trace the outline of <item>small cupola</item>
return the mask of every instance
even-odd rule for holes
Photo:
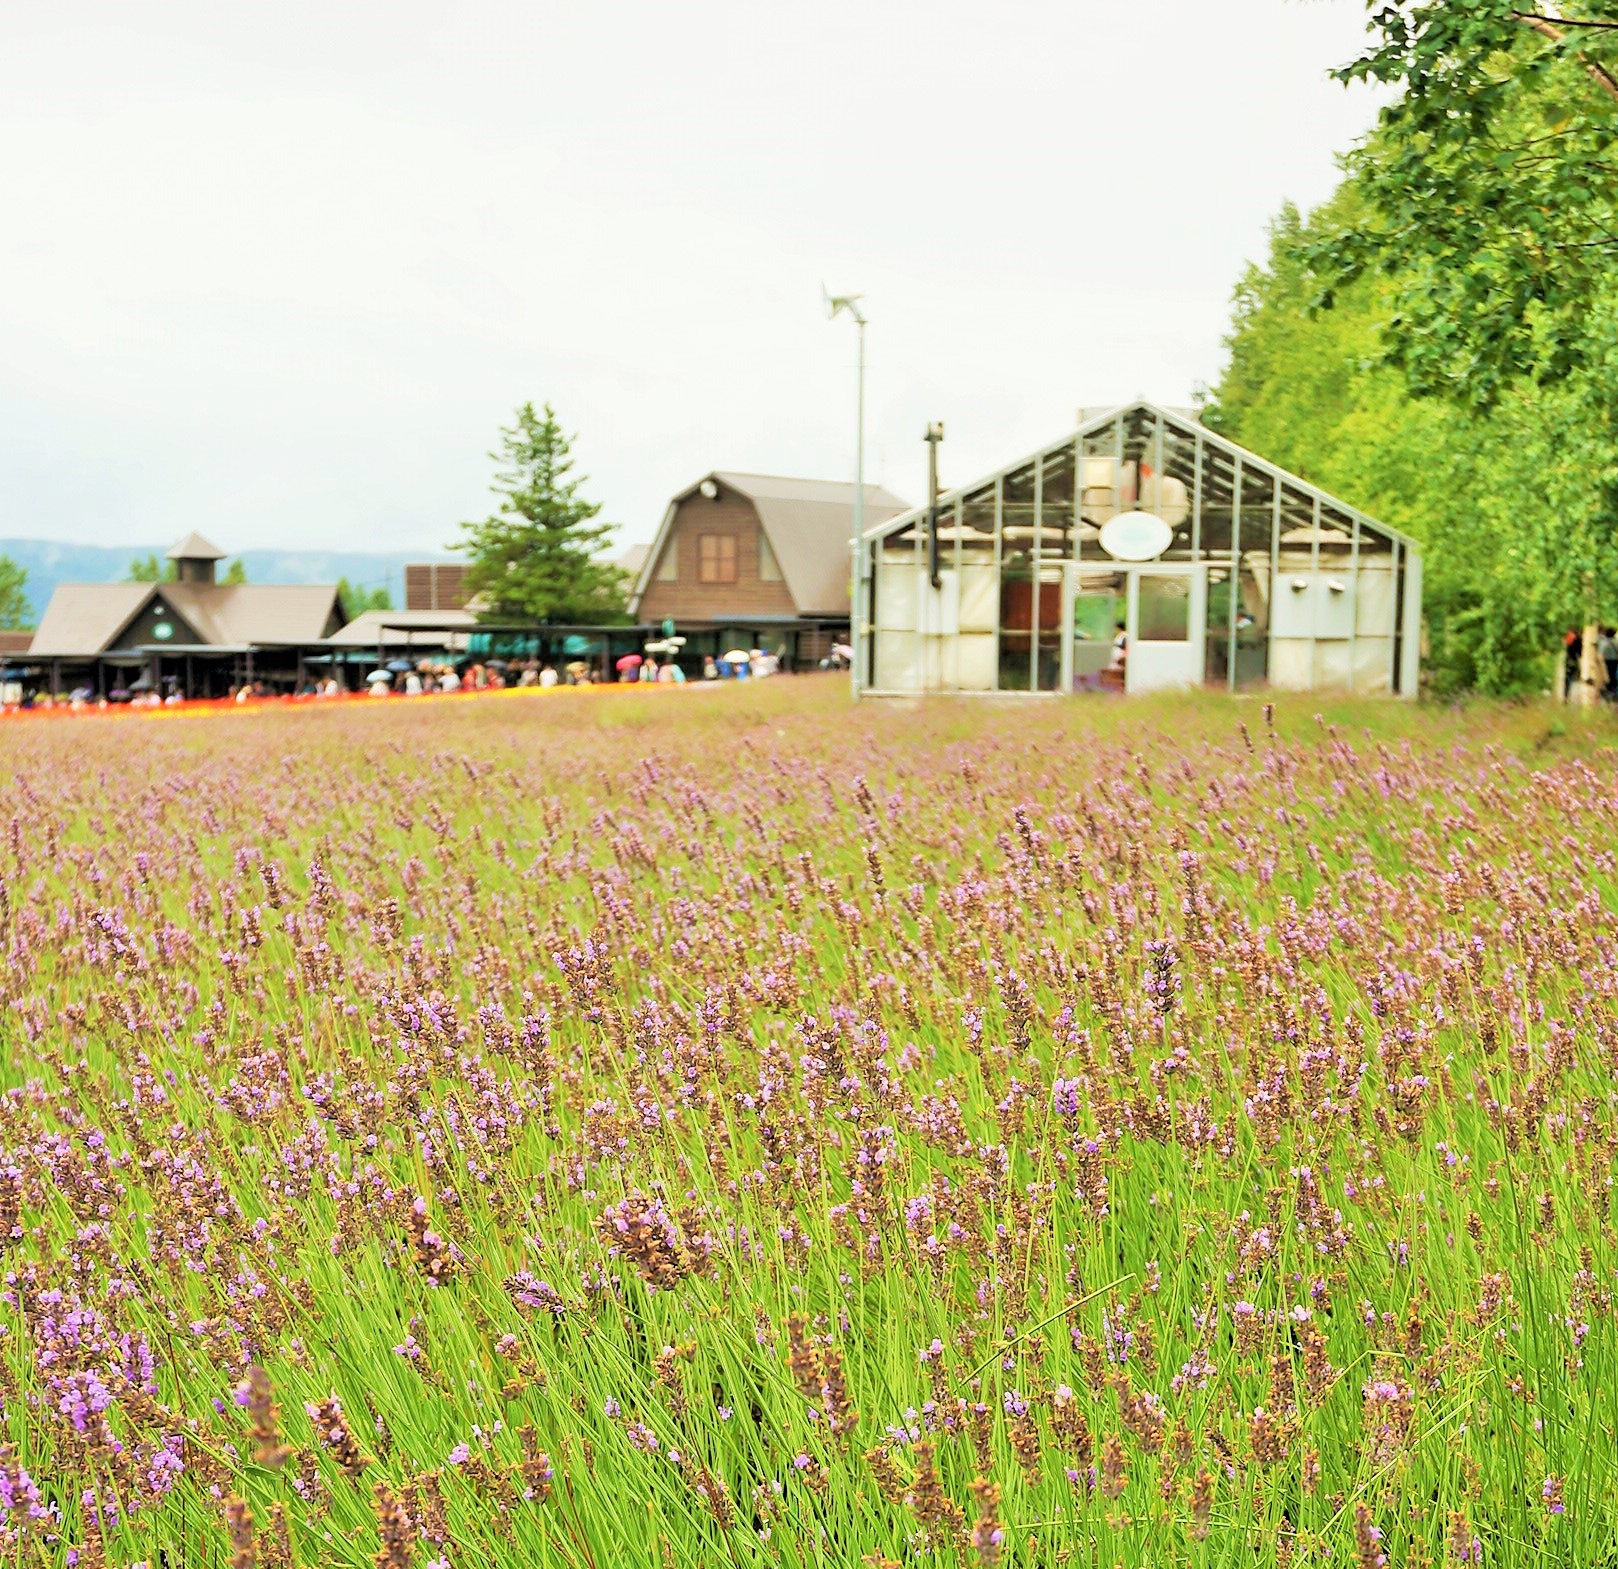
[[[166,552],[167,559],[176,563],[176,580],[182,583],[213,585],[216,580],[216,563],[225,557],[224,552],[197,533],[192,532]]]

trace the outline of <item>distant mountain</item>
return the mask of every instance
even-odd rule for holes
[[[435,552],[353,552],[318,550],[250,549],[239,553],[250,583],[335,583],[340,577],[357,586],[388,587],[396,607],[403,607],[403,566],[408,562],[451,558]],[[38,619],[57,584],[69,582],[96,583],[124,581],[133,561],[155,554],[161,561],[169,546],[145,544],[114,547],[0,538],[0,555],[8,556],[27,572],[27,591]],[[221,576],[229,563],[220,562]]]

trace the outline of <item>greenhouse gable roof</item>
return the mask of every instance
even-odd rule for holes
[[[940,493],[938,504],[941,509],[964,497],[976,495],[1050,455],[1059,455],[1084,439],[1112,428],[1123,434],[1144,422],[1154,422],[1160,430],[1196,444],[1204,451],[1210,446],[1232,462],[1261,472],[1277,482],[1358,521],[1363,526],[1419,554],[1420,543],[1208,427],[1185,411],[1168,409],[1143,399],[1130,403],[1083,410],[1081,425],[1061,438],[969,482]],[[880,540],[925,520],[930,510],[925,504],[879,521],[866,529],[863,536],[868,541]]]

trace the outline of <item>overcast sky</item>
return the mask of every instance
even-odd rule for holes
[[[944,419],[946,484],[996,466],[1070,429],[1076,408],[1140,395],[1175,404],[1218,372],[1232,286],[1281,202],[1317,203],[1336,181],[1335,159],[1372,121],[1374,101],[1325,77],[1358,49],[1365,12],[1357,0],[1109,0],[643,4],[502,0],[162,4],[7,4],[0,41],[0,534],[105,543],[162,542],[199,528],[228,551],[270,544],[435,549],[489,505],[487,451],[516,403],[550,399],[577,440],[580,467],[625,542],[650,536],[669,494],[714,467],[840,478],[853,473],[854,329],[823,317],[819,284],[864,292],[870,318],[867,476],[918,500],[925,485],[924,423]]]

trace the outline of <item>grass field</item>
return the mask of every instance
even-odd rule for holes
[[[0,739],[0,1401],[0,1564],[192,1566],[1029,1565],[1618,1565],[1613,1157],[1618,1141],[1618,729],[1521,710],[1164,702],[849,708],[841,683],[805,679],[702,694],[569,695],[158,723],[13,724]]]

